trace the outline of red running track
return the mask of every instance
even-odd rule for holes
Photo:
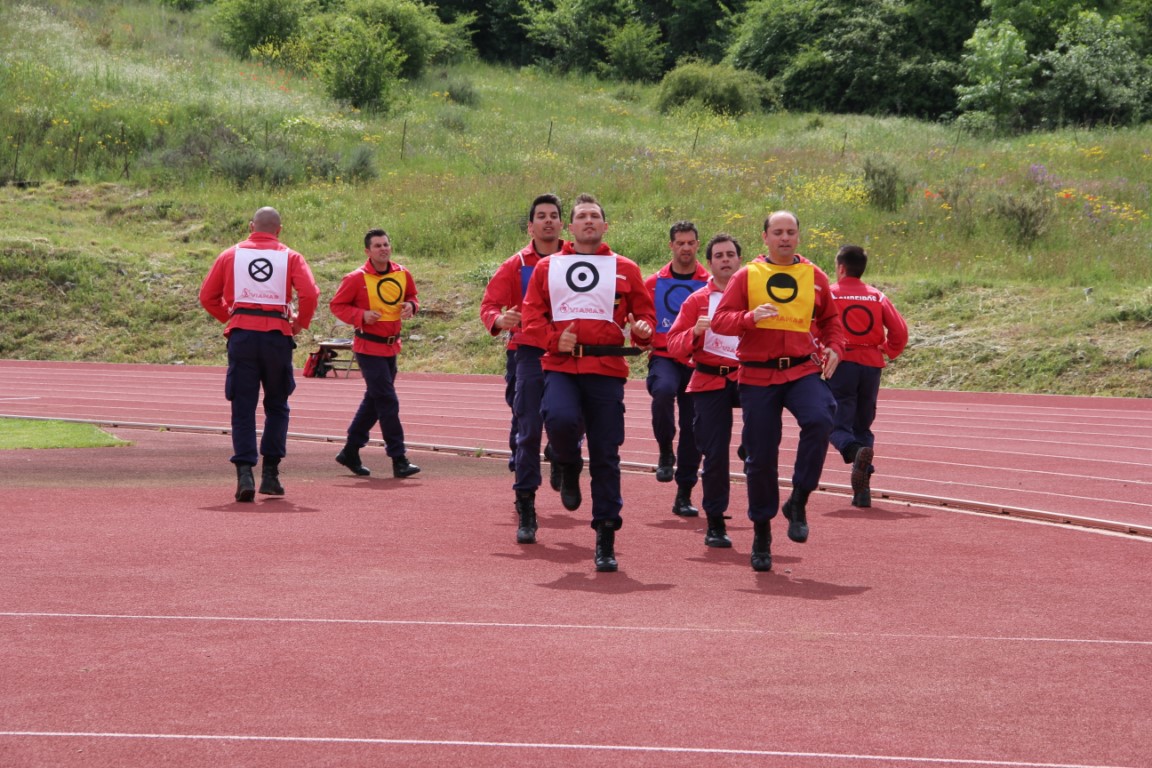
[[[594,574],[586,509],[566,513],[550,491],[541,492],[539,544],[518,546],[504,462],[415,450],[422,474],[406,480],[353,477],[332,462],[333,446],[315,441],[294,442],[283,470],[288,496],[234,504],[227,436],[139,429],[113,429],[130,448],[0,451],[0,766],[443,766],[852,768],[863,766],[1143,767],[1152,751],[1147,695],[1152,678],[1151,543],[1141,537],[881,501],[869,511],[851,508],[839,494],[815,494],[810,504],[811,541],[801,547],[776,532],[774,572],[756,575],[747,564],[751,527],[738,513],[732,522],[733,550],[703,548],[699,521],[672,517],[665,492],[647,471],[624,473],[625,525],[619,535],[620,573]]]
[[[1152,399],[1133,399],[883,390],[875,428],[877,439],[873,496],[892,501],[945,504],[954,507],[1067,521],[1152,536]],[[75,419],[113,424],[141,424],[226,431],[230,424],[221,368],[14,361],[0,361],[0,415]],[[397,384],[407,439],[411,446],[506,456],[509,412],[503,400],[503,380],[498,377],[401,373]],[[363,383],[353,374],[352,378],[299,379],[292,400],[292,433],[295,437],[340,441],[363,392]],[[657,452],[649,421],[649,399],[641,381],[627,387],[627,439],[620,454],[627,467],[652,468]],[[831,450],[821,486],[829,493],[849,493],[848,466]],[[786,416],[781,456],[782,478],[790,477],[796,439],[796,427]]]

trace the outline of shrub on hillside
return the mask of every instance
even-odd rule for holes
[[[739,70],[724,64],[713,65],[697,61],[692,61],[679,66],[663,77],[657,99],[657,107],[661,112],[666,113],[677,107],[694,101],[719,114],[736,115],[776,108],[778,104],[778,96],[768,82],[761,76],[745,70]]]
[[[313,0],[221,0],[217,3],[214,21],[221,43],[225,48],[241,58],[248,58],[252,49],[267,43],[281,43],[290,39],[297,33],[302,21],[314,8]]]
[[[1022,193],[1008,193],[996,200],[994,206],[994,211],[1008,226],[1017,244],[1024,247],[1030,246],[1046,232],[1054,215],[1054,208],[1050,194],[1042,187],[1037,187]]]
[[[452,37],[462,33],[460,28],[443,24],[431,7],[411,0],[350,0],[345,8],[345,12],[362,20],[375,33],[391,43],[393,47],[404,54],[399,76],[410,79],[417,77],[431,64],[439,60],[441,56],[450,52],[459,52],[461,41]]]
[[[879,158],[866,158],[864,162],[864,183],[869,203],[880,210],[894,212],[900,209],[907,200],[907,191],[903,175],[895,163]]]
[[[386,112],[392,101],[392,90],[397,81],[404,62],[404,56],[387,37],[380,35],[361,19],[341,16],[333,26],[316,68],[330,96],[347,102],[357,108]]]
[[[612,79],[628,81],[651,81],[656,79],[662,71],[667,45],[661,41],[661,33],[659,27],[633,20],[629,21],[612,31],[605,43],[608,61],[599,65],[602,74]]]

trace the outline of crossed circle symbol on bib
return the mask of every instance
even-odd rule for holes
[[[799,288],[795,278],[790,275],[782,273],[773,273],[766,282],[766,291],[769,297],[775,302],[786,304],[795,300],[799,292]]]
[[[600,274],[591,263],[583,261],[577,261],[568,268],[565,277],[567,284],[574,292],[585,293],[594,289],[600,281]]]
[[[259,258],[251,261],[248,266],[248,272],[250,277],[257,282],[264,283],[272,278],[274,271],[271,261],[265,258]]]

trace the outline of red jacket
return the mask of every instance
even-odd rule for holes
[[[258,331],[277,331],[287,336],[293,335],[289,319],[268,316],[232,313],[236,307],[281,312],[285,310],[285,306],[238,302],[234,298],[234,261],[237,248],[284,251],[288,252],[287,281],[289,296],[294,290],[297,298],[297,326],[303,330],[309,327],[318,305],[319,290],[312,273],[303,256],[279,242],[276,236],[269,233],[255,232],[246,240],[220,253],[213,264],[200,289],[199,301],[208,313],[227,326],[223,334],[227,336],[236,328]]]
[[[710,278],[709,272],[699,262],[695,262],[695,271],[689,279],[679,277],[673,273],[671,261],[657,272],[646,279],[645,286],[655,303],[658,298],[657,284],[659,280],[674,280],[683,285],[684,289],[666,294],[667,305],[664,312],[656,305],[657,320],[651,345],[651,355],[655,357],[675,357],[667,351],[666,336],[679,309],[679,305],[691,293],[707,284]],[[694,282],[702,284],[698,286],[692,286]]]
[[[544,349],[546,353],[541,361],[542,369],[580,374],[599,374],[623,378],[628,378],[629,368],[625,358],[616,356],[590,356],[577,358],[557,350],[560,334],[570,326],[574,326],[578,344],[622,346],[626,343],[623,330],[630,312],[636,321],[643,320],[654,326],[655,314],[652,300],[645,287],[639,267],[629,259],[614,253],[606,244],[602,244],[596,255],[614,255],[616,259],[616,279],[613,321],[586,319],[552,321],[552,308],[548,277],[552,257],[546,257],[536,264],[522,307],[523,335],[519,343]],[[571,243],[565,242],[559,254],[568,255],[575,254]],[[646,347],[649,341],[634,339],[637,346]]]
[[[330,310],[342,322],[360,331],[380,337],[395,337],[393,343],[385,343],[356,336],[353,341],[353,352],[377,356],[395,356],[402,347],[400,335],[403,322],[382,320],[368,325],[364,325],[364,311],[371,309],[365,274],[376,275],[402,273],[406,279],[406,289],[400,302],[413,302],[415,312],[419,309],[416,286],[410,272],[404,267],[391,260],[386,272],[377,272],[369,258],[362,266],[344,276],[330,303]]]
[[[826,274],[814,264],[814,317],[809,332],[757,328],[748,305],[748,267],[743,267],[732,276],[712,319],[712,330],[720,334],[741,336],[737,355],[741,361],[761,361],[788,357],[795,358],[809,356],[820,352],[820,345],[832,349],[842,358],[845,338]],[[740,365],[739,383],[763,386],[783,384],[820,371],[820,366],[814,359],[785,369],[757,367]],[[801,257],[797,256],[797,263],[811,263]]]
[[[480,319],[493,337],[505,332],[496,327],[496,322],[506,308],[517,308],[521,307],[527,284],[526,275],[530,275],[542,257],[536,250],[532,242],[503,262],[497,269],[486,287],[480,306]],[[518,327],[509,332],[506,347],[510,350],[518,348],[523,328]]]
[[[847,339],[843,360],[873,367],[885,367],[885,356],[893,360],[903,352],[908,340],[908,329],[905,321],[888,298],[880,291],[857,278],[847,277],[830,286]]]
[[[670,355],[685,363],[701,364],[715,368],[727,367],[732,370],[726,375],[707,373],[695,368],[687,388],[687,392],[700,392],[724,389],[728,380],[736,380],[738,371],[738,361],[704,349],[706,334],[696,335],[692,332],[699,317],[708,315],[710,298],[713,293],[724,293],[716,285],[714,279],[709,279],[707,286],[688,296],[681,305],[679,313],[667,335],[667,348]]]

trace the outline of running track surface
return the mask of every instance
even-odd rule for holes
[[[917,391],[883,390],[876,422],[875,497],[926,503],[940,503],[983,511],[1031,514],[1152,536],[1152,399],[1129,399]],[[223,398],[223,368],[11,361],[0,360],[0,416],[55,417],[124,425],[154,425],[221,432],[230,429],[229,409]],[[415,374],[400,372],[397,384],[407,442],[417,448],[453,450],[474,455],[508,455],[509,410],[503,399],[504,382],[501,377]],[[293,437],[343,442],[345,429],[362,396],[364,383],[354,373],[351,378],[297,379],[298,388],[291,401]],[[650,428],[650,400],[641,381],[631,381],[626,389],[627,439],[620,453],[626,467],[653,469],[658,450]],[[849,468],[833,449],[825,465],[823,491],[850,496]],[[786,415],[780,462],[785,483],[790,478],[796,443],[796,426]]]
[[[0,451],[0,766],[155,765],[793,766],[966,765],[1025,766],[1148,766],[1152,748],[1148,692],[1152,679],[1152,572],[1148,537],[895,500],[900,494],[966,498],[994,487],[989,503],[1058,511],[1064,503],[1093,518],[1147,525],[1148,402],[885,392],[878,424],[878,476],[893,495],[862,511],[847,505],[845,468],[830,456],[826,490],[811,499],[812,541],[793,545],[777,522],[774,572],[755,575],[747,565],[751,528],[740,512],[741,487],[734,489],[733,550],[703,548],[701,522],[670,515],[672,487],[655,483],[643,388],[630,387],[620,574],[593,574],[587,509],[566,513],[548,489],[540,491],[540,544],[518,547],[502,448],[508,422],[499,378],[401,375],[401,410],[411,442],[462,449],[411,451],[424,472],[407,480],[351,477],[331,460],[363,384],[353,379],[301,380],[292,408],[295,439],[284,467],[287,497],[233,504],[229,438],[202,428],[227,428],[220,369],[1,362],[2,414],[186,426],[189,430],[111,429],[133,445],[109,450]],[[370,465],[383,470],[383,452],[369,450]]]

